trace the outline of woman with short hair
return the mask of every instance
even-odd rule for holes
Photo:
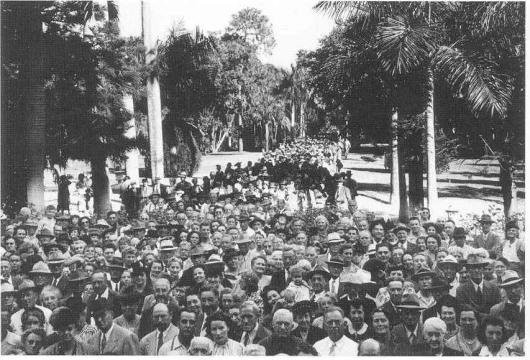
[[[208,337],[213,340],[214,344],[212,352],[212,355],[227,356],[238,356],[243,354],[243,347],[239,342],[229,339],[228,335],[235,326],[228,316],[221,312],[217,312],[207,317],[205,325]]]

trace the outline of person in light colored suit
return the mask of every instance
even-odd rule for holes
[[[178,335],[179,331],[177,327],[171,323],[172,315],[167,305],[163,303],[158,303],[153,308],[152,318],[154,330],[142,338],[140,342],[140,355],[158,355],[160,349],[164,343],[173,340],[174,337]]]
[[[138,337],[132,332],[113,323],[113,312],[110,303],[105,299],[98,299],[93,302],[92,307],[94,314],[95,323],[99,331],[91,337],[87,339],[86,343],[79,343],[77,351],[77,355],[139,355],[139,346]]]

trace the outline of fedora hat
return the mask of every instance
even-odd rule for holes
[[[320,274],[324,276],[327,280],[325,281],[328,281],[331,277],[331,275],[328,269],[327,269],[323,266],[319,264],[318,264],[308,273],[308,277],[310,278],[314,275],[316,274]]]
[[[47,260],[48,264],[60,264],[65,262],[66,258],[61,254],[57,252],[53,252],[53,253],[49,255]]]
[[[207,255],[205,251],[200,247],[194,247],[190,252],[190,257],[196,257],[205,256]]]
[[[47,274],[52,275],[52,273],[49,268],[47,264],[42,261],[40,261],[34,264],[32,270],[28,273],[33,274]]]
[[[392,230],[393,233],[396,234],[400,231],[404,230],[405,231],[408,233],[411,231],[409,227],[404,224],[400,223],[399,222]]]
[[[423,276],[427,276],[434,277],[436,274],[428,268],[424,267],[421,267],[416,273],[412,275],[412,279],[413,281],[417,281],[418,278]]]
[[[68,277],[68,279],[69,283],[73,283],[72,284],[81,282],[86,281],[90,278],[89,277],[87,273],[83,271],[74,271],[73,273],[72,271]]]
[[[519,229],[519,227],[516,220],[511,220],[507,222],[506,221],[505,229],[507,230],[513,228]]]
[[[57,242],[54,238],[54,240],[42,243],[42,245],[41,245],[43,249],[45,254],[47,254],[50,252],[51,248],[56,247],[63,253],[67,252],[68,246],[63,243],[57,243]]]
[[[491,224],[495,222],[496,221],[492,220],[491,215],[487,214],[483,214],[480,219],[479,221],[482,225],[482,223],[486,223]]]
[[[438,276],[435,276],[431,284],[427,289],[430,290],[440,290],[445,289],[449,290],[451,287],[448,282]]]
[[[21,293],[28,290],[36,290],[36,288],[35,283],[31,280],[27,279],[23,279],[18,288],[18,291]]]
[[[110,225],[103,219],[99,219],[94,226],[95,228],[104,229],[109,229],[110,227]]]
[[[481,257],[475,254],[469,254],[467,259],[466,262],[466,267],[469,268],[485,267],[490,263],[486,261]]]
[[[42,238],[46,237],[50,238],[54,238],[55,237],[53,233],[48,229],[47,228],[43,228],[36,236],[39,240]]]
[[[498,286],[502,288],[509,287],[523,282],[524,278],[519,277],[518,273],[512,270],[506,270],[504,275],[502,278],[502,282]]]
[[[154,192],[149,195],[149,199],[151,199],[155,196],[161,197],[160,193],[156,192]]]
[[[421,306],[420,305],[419,299],[417,295],[418,294],[413,293],[403,294],[401,303],[398,305],[394,305],[398,308],[403,309],[408,309],[423,310],[426,308]]]
[[[443,260],[437,262],[437,266],[440,267],[440,265],[447,266],[453,266],[457,268],[461,267],[460,266],[459,262],[457,261],[455,257],[451,255],[447,255]]]
[[[18,292],[14,289],[13,285],[7,282],[3,282],[0,286],[0,293],[3,295],[14,295]]]
[[[341,238],[339,233],[334,232],[327,234],[327,240],[328,244],[332,244],[341,243],[345,241],[345,240]]]
[[[167,236],[169,237],[162,238],[160,241],[160,251],[173,251],[177,250],[177,247],[175,247],[173,241],[174,241],[174,237],[172,236]]]
[[[141,294],[136,291],[135,292],[134,286],[130,285],[122,290],[118,295],[117,298],[119,303],[123,305],[129,305],[138,303],[141,299],[142,298]]]

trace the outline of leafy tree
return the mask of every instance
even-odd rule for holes
[[[272,27],[267,16],[263,15],[261,11],[255,8],[245,8],[233,15],[226,32],[231,35],[238,37],[251,46],[254,50],[259,52],[270,53],[272,49],[275,45],[275,41],[273,33]]]

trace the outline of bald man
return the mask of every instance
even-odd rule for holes
[[[275,312],[273,317],[272,324],[273,331],[272,335],[260,341],[259,344],[265,348],[267,356],[282,354],[286,354],[292,356],[296,355],[300,352],[300,348],[303,347],[311,346],[305,343],[299,338],[290,334],[294,326],[293,313],[286,309],[280,309]]]
[[[179,334],[178,328],[171,323],[172,315],[167,305],[163,303],[158,303],[154,305],[152,315],[152,325],[156,329],[143,337],[140,342],[140,355],[149,355],[153,356],[158,355],[160,349],[164,343],[169,341]]]
[[[454,350],[445,346],[444,339],[447,329],[445,322],[439,318],[435,317],[431,317],[426,320],[423,326],[423,335],[425,339],[425,343],[416,344],[412,346],[413,354],[416,356],[464,356],[463,352]]]
[[[381,345],[378,341],[371,338],[370,338],[361,342],[359,346],[359,351],[358,355],[361,356],[381,356]]]

